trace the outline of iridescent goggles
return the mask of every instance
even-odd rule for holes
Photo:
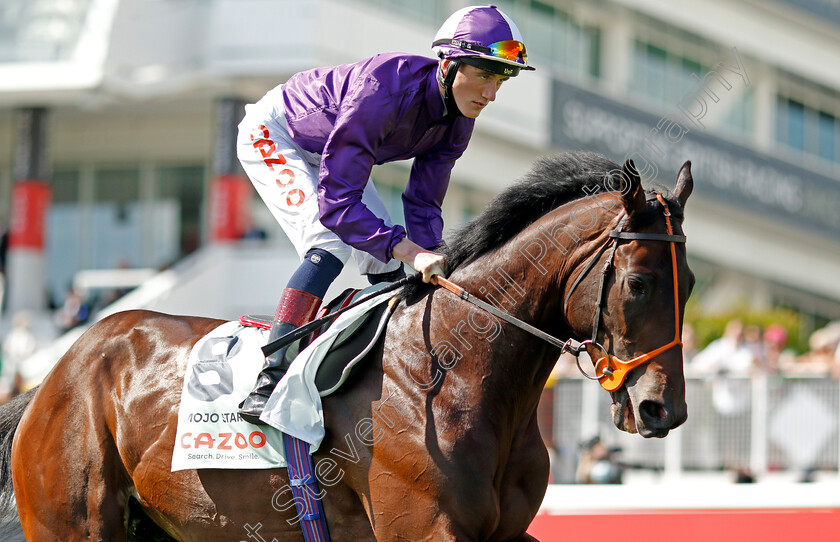
[[[516,40],[505,40],[493,43],[488,46],[481,45],[457,39],[441,39],[434,42],[432,46],[448,45],[452,45],[464,50],[473,51],[492,56],[501,59],[526,65],[527,63],[527,54],[523,43]]]

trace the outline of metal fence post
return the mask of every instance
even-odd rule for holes
[[[768,458],[768,440],[769,436],[768,429],[768,377],[764,374],[758,374],[751,377],[751,424],[750,447],[750,468],[754,475],[762,475],[767,472]]]
[[[582,386],[581,429],[581,440],[590,438],[600,435],[599,413],[600,393],[602,390],[600,386],[587,381],[582,381]]]
[[[664,478],[669,481],[676,481],[682,476],[682,436],[681,432],[674,434],[673,430],[664,441]]]

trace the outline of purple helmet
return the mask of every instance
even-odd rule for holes
[[[444,22],[434,38],[433,51],[442,59],[456,59],[494,73],[514,77],[522,70],[535,70],[527,64],[527,56],[521,34],[514,22],[494,5],[466,7],[455,12]]]

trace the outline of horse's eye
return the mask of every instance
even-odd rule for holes
[[[646,291],[647,287],[645,281],[637,277],[633,277],[628,280],[628,284],[631,292],[635,295],[643,295]]]

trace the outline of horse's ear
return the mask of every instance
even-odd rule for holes
[[[644,191],[642,188],[640,176],[632,160],[628,159],[622,167],[621,176],[624,196],[623,199],[624,206],[628,214],[632,214],[635,211],[643,209],[646,205]]]
[[[675,194],[684,208],[687,200],[692,193],[694,184],[690,169],[691,169],[691,161],[686,161],[681,168],[678,174],[675,190]]]

